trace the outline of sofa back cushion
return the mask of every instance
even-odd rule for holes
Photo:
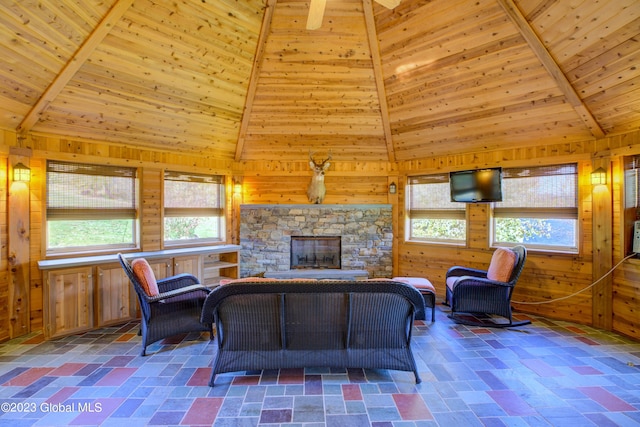
[[[133,272],[136,278],[147,295],[152,297],[159,295],[159,290],[155,276],[151,268],[146,259],[142,258],[139,258],[132,261],[131,264]]]
[[[490,280],[505,282],[509,281],[517,260],[517,254],[508,249],[499,247],[494,251],[487,273],[487,278]]]

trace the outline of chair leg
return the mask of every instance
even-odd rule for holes
[[[435,298],[435,294],[432,293],[430,296],[431,300],[431,307],[432,313],[431,321],[434,322],[435,322],[435,307],[436,303]]]
[[[425,302],[425,307],[427,307],[431,308],[431,321],[434,322],[435,320],[435,293],[425,290],[420,290],[421,294],[422,295]],[[425,315],[426,317],[426,312]]]

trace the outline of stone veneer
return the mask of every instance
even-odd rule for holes
[[[291,236],[342,236],[341,261],[342,270],[355,269],[366,270],[371,278],[392,276],[392,246],[393,242],[392,207],[387,204],[346,205],[240,205],[241,277],[253,276],[265,272],[290,271],[290,246]]]

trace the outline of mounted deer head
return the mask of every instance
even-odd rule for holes
[[[319,163],[313,159],[313,154],[310,150],[309,156],[310,160],[309,164],[313,172],[313,176],[307,190],[307,195],[310,202],[316,204],[320,204],[322,203],[326,193],[326,189],[324,181],[324,176],[325,172],[330,166],[329,160],[332,158],[331,153],[329,153],[327,158]]]

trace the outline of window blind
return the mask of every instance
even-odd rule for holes
[[[224,176],[198,174],[194,174],[179,172],[165,171],[164,194],[164,199],[165,215],[170,216],[189,216],[198,211],[197,216],[217,216],[222,214],[222,184],[224,181]]]
[[[46,201],[48,219],[81,219],[104,218],[135,218],[137,206],[136,197],[136,168],[102,165],[83,164],[55,161],[47,161],[47,194]]]
[[[559,209],[568,208],[577,213],[577,164],[565,164],[563,165],[503,169],[503,201],[495,203],[495,210],[500,211],[507,208],[552,209]]]

